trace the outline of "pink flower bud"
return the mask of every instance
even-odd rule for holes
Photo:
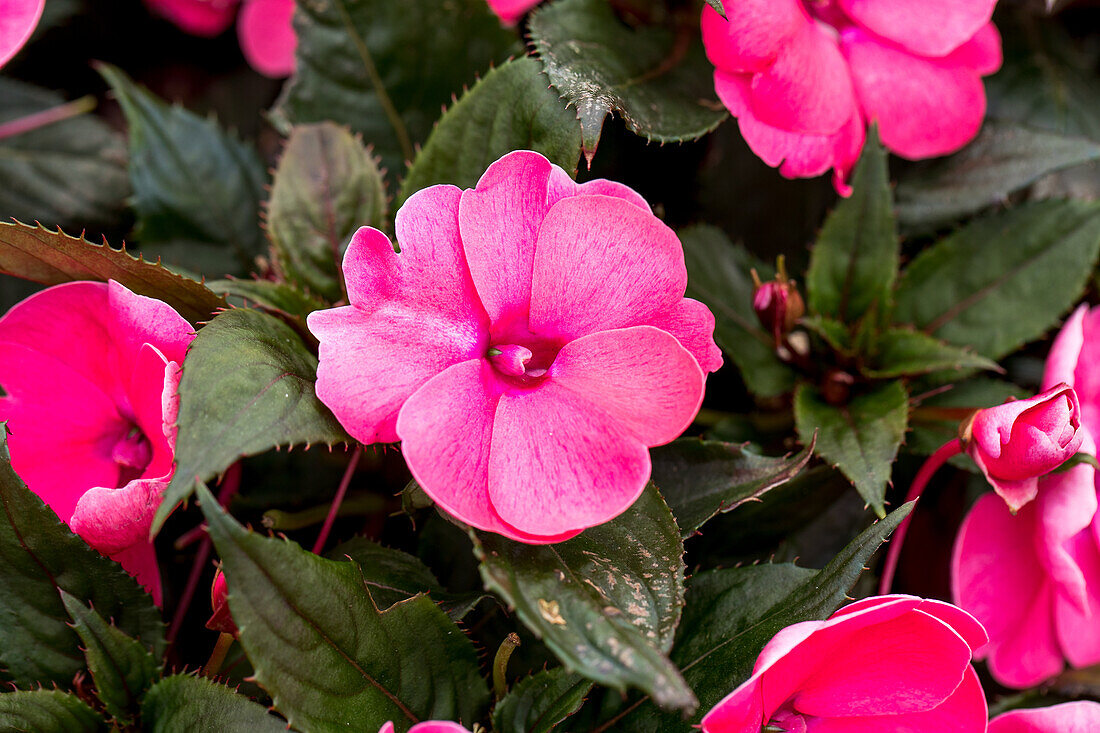
[[[211,589],[211,605],[214,613],[206,623],[206,627],[211,630],[238,636],[239,632],[230,612],[228,602],[228,591],[224,573],[219,569],[216,573]]]
[[[781,264],[779,273],[774,280],[761,283],[754,269],[752,274],[756,285],[753,297],[753,308],[761,324],[773,334],[776,343],[779,344],[784,336],[791,331],[805,312],[805,305],[794,281],[787,278]]]
[[[1073,388],[1063,382],[1032,398],[1012,401],[979,411],[960,427],[960,438],[966,451],[979,467],[989,482],[1014,513],[1037,495],[1038,479],[1063,463],[1079,450],[1083,437],[1080,431],[1080,404]]]

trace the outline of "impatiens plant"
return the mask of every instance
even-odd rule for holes
[[[421,733],[792,733],[1093,731],[1100,704],[1100,560],[1097,261],[1100,254],[1100,78],[1095,55],[1100,15],[1090,3],[973,0],[147,0],[134,6],[0,1],[0,682],[0,730],[175,730]]]

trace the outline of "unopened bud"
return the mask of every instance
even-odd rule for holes
[[[228,602],[228,592],[225,577],[220,568],[216,573],[211,589],[211,605],[214,613],[206,623],[206,628],[234,636],[238,636],[238,630],[230,612]]]
[[[767,282],[762,282],[755,270],[751,271],[755,286],[753,298],[753,308],[761,324],[772,333],[777,345],[781,343],[786,335],[791,331],[805,312],[805,305],[794,281],[787,277],[783,258],[781,255],[778,259],[776,278]]]

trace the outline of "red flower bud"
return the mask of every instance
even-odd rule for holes
[[[229,609],[227,584],[223,572],[219,569],[216,573],[211,589],[211,605],[214,613],[206,623],[206,628],[211,630],[238,636],[238,630]]]
[[[777,267],[778,273],[775,279],[767,282],[761,282],[755,270],[751,271],[756,288],[753,297],[753,308],[761,324],[772,333],[777,345],[781,343],[784,336],[792,330],[805,311],[805,305],[794,281],[787,278],[782,259]]]
[[[1084,436],[1080,430],[1080,406],[1076,392],[1066,384],[1062,383],[1030,399],[1010,401],[998,406],[977,411],[971,418],[960,426],[960,439],[966,451],[982,471],[995,490],[1006,502],[1013,513],[1037,496],[1038,478],[1058,467],[1077,452]]]

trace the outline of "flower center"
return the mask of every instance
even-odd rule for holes
[[[114,446],[111,453],[111,459],[119,466],[119,487],[124,486],[132,480],[141,476],[152,459],[152,448],[147,438],[138,426],[132,424],[128,431]]]
[[[503,343],[493,344],[486,353],[487,358],[498,373],[509,381],[524,386],[529,386],[542,381],[557,355],[561,345],[552,341],[534,338],[524,339],[524,343]]]

